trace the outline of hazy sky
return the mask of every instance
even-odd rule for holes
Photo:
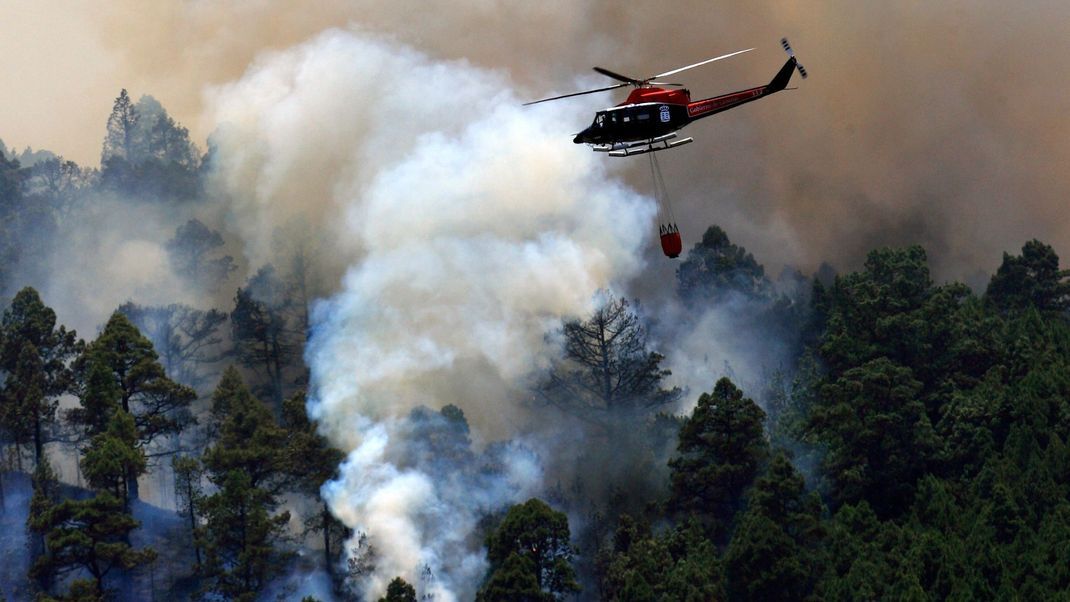
[[[313,3],[290,0],[109,2],[13,0],[0,4],[0,47],[6,60],[0,72],[0,137],[10,146],[44,148],[95,166],[111,101],[123,86],[136,98],[151,93],[205,145],[204,90],[237,79],[265,53],[291,47],[330,27],[357,27],[384,35],[434,57],[463,60],[504,74],[520,94],[535,98],[608,82],[589,71],[593,64],[640,76],[754,45],[757,51],[682,76],[697,97],[765,83],[784,59],[776,40],[787,34],[812,76],[798,89],[695,124],[685,131],[697,141],[661,159],[688,248],[707,224],[718,223],[772,267],[789,262],[810,270],[825,258],[853,268],[874,245],[924,243],[940,276],[960,278],[997,266],[1001,254],[1036,236],[1066,253],[1070,247],[1065,206],[1070,190],[1070,137],[1065,100],[1070,92],[1069,2],[1044,0],[1022,4],[997,1],[897,2],[617,2],[510,2],[502,0],[360,2],[329,0]],[[645,159],[632,159],[625,176],[641,192],[650,193]],[[615,99],[608,95],[565,101],[598,107]],[[369,82],[368,86],[391,86],[390,80]]]
[[[7,0],[0,5],[0,53],[5,59],[0,76],[0,138],[10,147],[21,149],[27,146],[48,149],[84,164],[97,165],[109,106],[123,84],[117,82],[117,61],[101,44],[98,31],[90,23],[94,3],[82,0]]]

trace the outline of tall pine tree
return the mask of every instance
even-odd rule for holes
[[[124,315],[118,311],[113,314],[97,339],[88,345],[83,353],[74,363],[75,369],[81,377],[80,395],[83,406],[68,414],[71,420],[82,425],[87,436],[91,436],[111,419],[108,397],[117,393],[119,409],[133,417],[137,435],[137,445],[149,456],[170,451],[157,449],[153,446],[165,436],[177,434],[193,421],[188,406],[197,397],[194,391],[167,378],[152,345]],[[127,494],[133,499],[139,498],[137,477],[131,472],[127,479]]]
[[[278,495],[286,481],[283,460],[286,450],[286,432],[275,423],[270,410],[250,393],[235,368],[231,367],[225,371],[213,397],[212,414],[217,433],[215,444],[205,452],[203,462],[209,479],[218,491],[202,499],[201,510],[206,524],[199,530],[199,544],[204,551],[204,590],[230,599],[253,600],[269,579],[272,571],[281,561],[281,554],[275,547],[289,519],[289,512],[273,514],[279,504]]]
[[[332,448],[324,437],[316,432],[316,426],[308,418],[305,406],[305,395],[300,393],[287,400],[284,405],[284,425],[287,430],[287,448],[282,460],[285,471],[289,474],[296,489],[320,503],[319,513],[306,520],[306,530],[322,533],[324,560],[328,572],[332,572],[342,550],[342,542],[349,534],[349,530],[331,513],[328,503],[319,496],[321,486],[334,476],[344,456],[340,450]]]
[[[565,596],[580,591],[571,563],[574,552],[571,542],[567,517],[540,500],[534,498],[511,507],[499,525],[486,539],[487,553],[490,567],[486,583],[477,596],[477,600],[484,602],[521,599],[538,600],[560,600]]]
[[[293,304],[286,286],[278,276],[272,266],[264,266],[235,295],[235,305],[230,315],[232,330],[232,337],[239,360],[261,378],[263,385],[257,389],[269,398],[277,416],[281,416],[284,397],[285,373],[291,362],[298,357],[305,332],[294,328],[292,321]]]
[[[67,331],[63,325],[57,326],[55,312],[44,304],[35,289],[28,287],[20,290],[4,313],[0,327],[0,371],[7,374],[0,400],[0,420],[17,445],[32,444],[35,462],[40,462],[43,456],[45,443],[51,439],[59,397],[71,389],[73,383],[68,361],[82,348],[74,331]]]
[[[46,553],[39,557],[31,569],[31,578],[40,579],[44,575],[53,575],[58,583],[65,576],[78,571],[86,571],[92,578],[96,592],[107,593],[105,578],[117,569],[130,569],[155,561],[156,553],[150,549],[135,549],[128,543],[130,533],[141,525],[125,509],[121,499],[106,491],[99,491],[91,498],[79,500],[67,499],[53,506],[36,518],[32,524],[33,528],[45,532]],[[84,591],[85,585],[76,583],[72,585],[72,591]]]
[[[672,487],[669,507],[683,517],[692,517],[702,522],[715,534],[723,535],[735,514],[742,506],[744,493],[757,475],[769,452],[763,429],[764,412],[727,378],[721,378],[716,384],[712,393],[702,393],[695,408],[680,430],[677,454],[670,462]]]

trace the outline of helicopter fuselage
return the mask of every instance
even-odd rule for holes
[[[687,116],[686,104],[646,102],[637,104],[626,104],[597,112],[591,126],[576,135],[574,143],[609,144],[650,139],[674,132],[688,124],[690,120]]]
[[[605,145],[615,145],[646,141],[665,136],[681,129],[694,121],[761,98],[784,89],[796,64],[792,56],[769,84],[696,101],[691,100],[689,91],[685,89],[666,89],[650,86],[639,87],[633,90],[626,101],[614,107],[598,111],[591,125],[576,135],[574,142],[578,144]]]

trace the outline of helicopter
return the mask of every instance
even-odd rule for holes
[[[733,52],[642,79],[632,78],[601,67],[593,67],[596,72],[622,82],[614,85],[527,102],[524,106],[631,86],[635,88],[623,103],[597,112],[591,125],[574,136],[574,144],[588,144],[595,152],[606,152],[611,156],[622,157],[670,149],[692,142],[693,138],[676,139],[680,130],[694,121],[754,101],[785,89],[795,69],[804,80],[807,76],[805,68],[799,64],[787,39],[782,38],[780,43],[789,58],[768,84],[695,101],[691,100],[690,91],[681,84],[655,81],[684,71],[751,51],[753,48]],[[671,86],[679,89],[667,89],[661,86]]]

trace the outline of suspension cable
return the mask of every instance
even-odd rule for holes
[[[676,219],[668,195],[668,190],[658,161],[656,152],[649,152],[650,163],[655,195],[655,199],[658,205],[659,218],[664,215],[666,224],[676,224]]]

